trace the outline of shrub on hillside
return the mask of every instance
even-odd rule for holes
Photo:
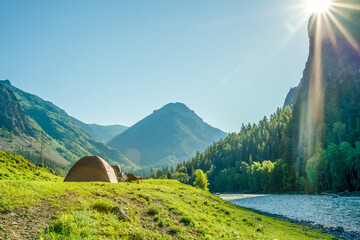
[[[208,188],[207,186],[209,185],[208,181],[207,176],[201,169],[197,169],[196,172],[196,178],[193,184],[194,184],[195,187],[205,190],[208,190]]]

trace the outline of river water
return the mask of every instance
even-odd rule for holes
[[[318,195],[283,194],[221,194],[221,198],[241,207],[253,209],[272,214],[280,215],[292,219],[300,221],[308,221],[328,227],[334,227],[341,226],[347,231],[360,232],[360,197],[356,196],[348,197],[339,197],[335,198],[329,195],[322,196]]]

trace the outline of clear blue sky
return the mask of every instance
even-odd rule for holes
[[[308,56],[308,42],[306,22],[296,29],[301,21],[298,8],[292,8],[302,0],[221,0],[103,0],[71,0],[59,1],[37,0],[1,0],[0,7],[0,79],[9,79],[15,86],[49,100],[80,120],[87,123],[132,125],[157,109],[170,102],[183,102],[211,125],[229,132],[239,131],[242,123],[258,122],[264,115],[268,116],[282,106],[288,90],[299,83]]]

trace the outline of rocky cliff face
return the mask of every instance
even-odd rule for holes
[[[292,88],[291,88],[288,93],[285,99],[284,106],[284,107],[286,106],[290,106],[291,108],[295,102],[297,98],[298,90],[298,88],[296,87]]]
[[[360,113],[359,105],[360,97],[360,10],[360,2],[351,0],[345,0],[340,2],[334,1],[332,7],[329,11],[319,15],[313,15],[309,20],[308,31],[310,44],[309,54],[302,78],[298,86],[290,91],[284,105],[293,105],[293,120],[294,144],[296,148],[293,155],[299,159],[307,159],[315,153],[315,148],[326,148],[329,143],[343,141],[354,142],[358,136],[354,129],[358,129]],[[344,136],[340,137],[335,130],[335,126],[341,126]]]
[[[33,133],[27,119],[24,114],[22,109],[14,94],[5,87],[0,85],[0,127],[4,127],[4,128],[17,134],[24,133],[28,135],[32,135]]]
[[[308,102],[308,93],[317,94],[321,94],[321,97],[326,99],[328,87],[337,86],[341,86],[345,80],[349,80],[355,85],[359,93],[360,79],[360,11],[355,8],[359,8],[359,2],[351,0],[343,0],[340,6],[336,5],[332,7],[335,11],[330,9],[330,13],[326,13],[322,15],[313,15],[309,21],[308,30],[310,45],[308,59],[304,70],[302,79],[297,87],[290,90],[286,98],[284,105],[290,105],[301,102]],[[321,87],[322,92],[314,92],[315,85]]]

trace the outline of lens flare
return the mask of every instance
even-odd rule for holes
[[[308,0],[308,8],[311,13],[314,13],[319,14],[328,11],[329,8],[331,4],[331,0]]]
[[[309,159],[316,151],[316,147],[322,144],[322,135],[325,124],[325,100],[324,98],[326,89],[324,85],[324,79],[327,72],[326,66],[323,63],[323,45],[330,42],[334,49],[339,49],[339,42],[345,40],[353,50],[360,54],[360,44],[358,36],[352,35],[358,33],[352,29],[347,29],[347,25],[342,23],[345,21],[359,21],[351,15],[351,11],[360,11],[360,0],[301,0],[297,7],[305,21],[310,19],[308,27],[309,33],[312,43],[311,56],[309,59],[309,71],[306,76],[308,81],[306,87],[309,89],[301,96],[305,101],[298,107],[300,116],[299,127],[298,152],[297,159]]]

